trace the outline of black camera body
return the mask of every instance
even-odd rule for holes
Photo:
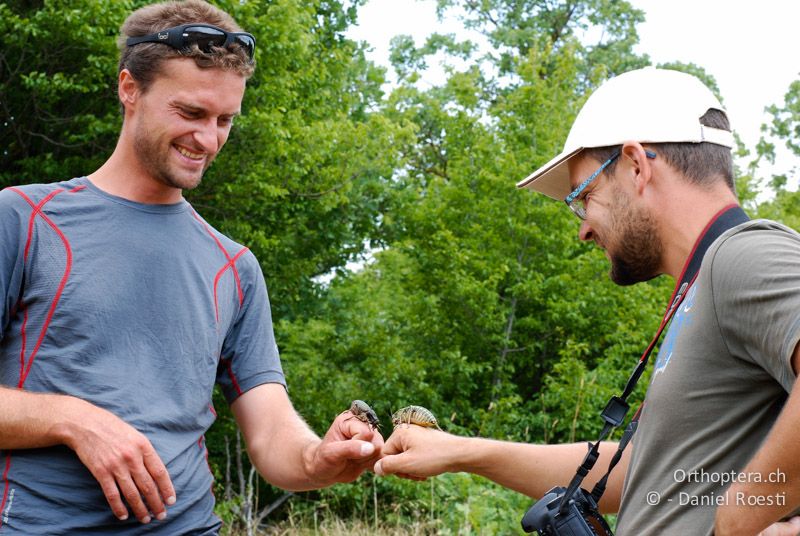
[[[610,528],[598,510],[597,503],[589,492],[580,487],[571,497],[563,509],[559,508],[567,488],[561,487],[554,487],[528,510],[521,521],[523,530],[529,533],[535,531],[541,536],[614,536]]]

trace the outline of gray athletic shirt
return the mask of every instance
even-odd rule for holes
[[[733,478],[764,479],[781,478],[780,474],[752,475],[741,473],[767,436],[795,380],[790,361],[800,336],[800,234],[771,221],[759,220],[738,225],[715,241],[705,255],[698,277],[674,318],[659,351],[633,447],[632,458],[625,481],[617,535],[711,534],[717,507]],[[784,479],[782,486],[797,485]]]
[[[219,529],[220,521],[213,513],[212,476],[208,466],[204,434],[216,418],[210,395],[217,381],[229,402],[256,385],[273,382],[285,384],[272,329],[268,297],[260,267],[252,253],[210,227],[186,201],[168,205],[139,204],[104,193],[83,177],[62,183],[8,188],[0,192],[0,312],[3,321],[0,345],[0,384],[28,391],[71,394],[110,411],[147,436],[166,465],[176,490],[177,504],[168,508],[168,519],[143,525],[132,517],[126,522],[117,521],[93,476],[68,447],[0,451],[0,534],[213,534]]]

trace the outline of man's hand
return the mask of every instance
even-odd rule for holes
[[[166,518],[166,506],[176,503],[175,492],[166,467],[147,438],[131,426],[109,412],[85,402],[74,399],[79,405],[79,426],[71,426],[66,435],[64,443],[75,451],[81,461],[90,471],[99,483],[114,514],[121,520],[128,519],[128,511],[123,501],[127,502],[136,518],[143,523],[150,523],[152,514],[158,520]]]
[[[379,475],[394,474],[401,477],[416,480],[422,480],[446,472],[458,471],[454,458],[461,451],[459,446],[465,439],[437,430],[411,425],[401,425],[394,430],[383,449],[383,458],[377,461],[374,467],[375,473]]]
[[[358,478],[365,469],[371,468],[380,456],[384,443],[381,434],[371,428],[369,424],[355,418],[348,409],[336,417],[323,439],[309,444],[303,452],[303,460],[306,472],[312,480],[323,486],[339,482],[350,482]]]

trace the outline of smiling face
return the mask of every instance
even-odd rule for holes
[[[133,154],[147,177],[165,189],[192,189],[199,185],[203,174],[227,140],[233,119],[240,111],[246,79],[235,72],[215,68],[201,69],[190,59],[176,58],[165,61],[161,73],[146,92],[138,94],[133,112],[125,120],[131,122]]]
[[[579,233],[581,240],[593,240],[600,248],[604,249],[611,263],[610,278],[619,285],[629,285],[648,280],[659,275],[663,251],[663,247],[657,235],[655,221],[649,213],[635,202],[634,192],[620,181],[603,174],[584,190],[584,202],[586,209],[586,219],[582,222]],[[569,164],[571,182],[573,187],[578,185],[597,168],[600,163],[586,156],[580,156],[572,159]],[[617,166],[625,166],[620,161]]]

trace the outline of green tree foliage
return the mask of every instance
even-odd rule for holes
[[[796,80],[791,84],[786,93],[782,104],[769,106],[766,111],[772,116],[772,124],[762,125],[762,137],[756,149],[758,157],[757,162],[762,159],[771,164],[775,164],[776,152],[782,149],[795,156],[800,157],[800,92],[800,80]],[[775,194],[770,200],[761,204],[758,208],[758,216],[780,221],[795,229],[800,229],[800,194],[797,190],[795,181],[793,189],[786,175],[782,173],[765,179],[766,186]]]
[[[0,149],[0,187],[22,183],[55,181],[87,173],[100,165],[113,149],[121,121],[115,93],[116,51],[115,39],[121,22],[131,6],[131,2],[87,0],[52,0],[34,2],[20,1],[0,2]]]
[[[572,119],[594,84],[619,66],[647,63],[621,44],[614,65],[591,63],[592,52],[563,28],[518,48],[508,47],[506,56],[477,58],[462,70],[452,68],[444,85],[422,89],[419,76],[434,54],[445,52],[463,58],[478,49],[447,36],[433,36],[418,49],[409,37],[395,38],[392,58],[400,83],[385,102],[385,117],[394,124],[413,124],[415,138],[400,147],[402,161],[393,178],[400,187],[391,210],[382,214],[387,243],[361,271],[336,277],[330,284],[319,315],[281,324],[282,350],[299,408],[321,407],[322,413],[308,416],[325,423],[351,398],[359,396],[372,403],[384,419],[398,407],[414,402],[435,409],[444,428],[458,433],[537,442],[587,439],[599,431],[598,415],[609,395],[619,392],[657,324],[671,285],[666,279],[622,290],[607,278],[608,263],[601,253],[577,240],[578,222],[562,204],[514,187],[516,182],[560,151]],[[564,28],[590,26],[594,3],[586,1]],[[396,493],[401,504],[414,492],[399,486],[383,489],[383,497]],[[340,398],[321,404],[314,397],[325,384]],[[619,43],[632,43],[636,38],[615,27]],[[499,18],[497,24],[512,31],[519,23]],[[339,493],[336,489],[322,493],[327,497]]]

